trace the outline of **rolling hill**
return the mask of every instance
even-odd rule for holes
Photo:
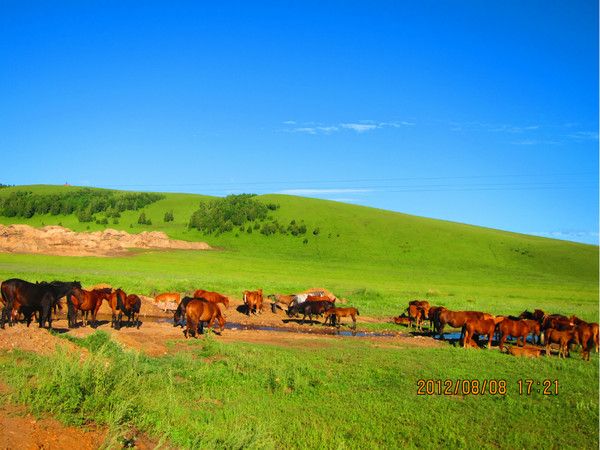
[[[204,241],[223,250],[199,255],[192,252],[145,252],[130,258],[111,258],[102,262],[94,258],[67,258],[36,255],[0,255],[0,276],[45,274],[58,276],[73,275],[91,281],[117,280],[125,286],[146,291],[169,289],[187,290],[198,283],[234,294],[247,287],[262,286],[269,290],[291,291],[311,285],[326,285],[357,304],[371,308],[373,313],[392,313],[410,296],[438,297],[436,302],[457,307],[485,306],[487,310],[513,312],[519,308],[545,307],[566,312],[573,310],[586,317],[597,318],[598,274],[598,247],[413,216],[389,211],[323,200],[281,195],[265,195],[257,197],[262,202],[279,204],[279,209],[268,213],[285,226],[292,220],[303,220],[308,229],[306,235],[298,236],[276,234],[269,236],[237,229],[220,235],[206,235],[187,226],[191,214],[207,196],[165,193],[164,198],[144,208],[143,212],[153,221],[151,226],[137,224],[140,211],[124,211],[116,224],[80,223],[75,216],[34,216],[29,219],[0,217],[0,224],[24,223],[36,226],[59,224],[77,231],[97,230],[109,227],[128,231],[161,230],[173,238],[194,241]],[[36,193],[61,193],[78,187],[34,185],[0,189],[0,199],[16,190],[27,190]],[[163,223],[164,212],[173,210],[174,222]]]

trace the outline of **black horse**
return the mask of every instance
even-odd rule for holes
[[[4,325],[7,319],[11,327],[13,323],[13,310],[21,310],[25,315],[27,322],[27,326],[30,326],[32,314],[37,311],[39,314],[39,326],[43,327],[47,320],[50,329],[52,320],[51,310],[64,295],[68,296],[72,294],[73,288],[81,288],[81,284],[77,281],[71,282],[63,282],[57,281],[32,283],[19,279],[9,279],[1,283],[0,290],[4,306],[0,319],[0,328],[4,329]]]

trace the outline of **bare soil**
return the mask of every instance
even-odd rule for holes
[[[60,226],[47,226],[39,229],[26,225],[17,224],[6,226],[0,224],[0,252],[15,253],[28,253],[67,256],[124,256],[130,254],[129,249],[135,248],[142,249],[174,249],[197,250],[210,250],[211,248],[206,242],[190,242],[170,239],[165,233],[156,231],[133,234],[112,229],[95,232],[76,232]]]

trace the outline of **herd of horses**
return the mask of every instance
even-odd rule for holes
[[[121,328],[124,314],[127,318],[127,325],[139,328],[140,324],[139,315],[141,307],[141,299],[135,294],[128,295],[121,289],[104,288],[85,290],[78,281],[68,282],[57,281],[32,283],[24,280],[14,278],[1,282],[0,291],[3,305],[0,320],[0,328],[4,328],[7,321],[10,327],[23,315],[28,327],[34,316],[38,317],[39,326],[43,327],[47,322],[48,328],[52,328],[52,312],[62,308],[60,299],[66,296],[68,309],[67,316],[69,329],[77,326],[79,311],[83,317],[83,325],[97,326],[96,316],[104,300],[108,303],[112,310],[111,326],[117,329]],[[88,320],[91,314],[91,322]]]
[[[583,359],[588,360],[591,349],[599,350],[598,323],[588,323],[573,315],[569,317],[558,314],[546,314],[541,310],[525,311],[518,316],[494,315],[478,311],[454,311],[442,306],[431,306],[427,300],[413,300],[408,303],[405,313],[393,319],[395,323],[414,327],[421,332],[424,321],[428,320],[430,329],[442,339],[446,325],[461,329],[460,341],[463,347],[478,347],[479,336],[487,336],[487,347],[491,349],[492,341],[496,340],[501,351],[505,350],[505,342],[509,336],[517,340],[517,345],[510,348],[509,353],[529,356],[539,356],[543,350],[550,356],[550,344],[558,344],[559,357],[568,357],[571,344],[581,345]],[[104,300],[112,309],[111,328],[120,329],[123,325],[123,315],[127,318],[127,326],[140,327],[141,298],[135,294],[126,294],[122,289],[102,288],[84,290],[79,281],[65,282],[58,281],[33,283],[15,278],[1,282],[0,287],[1,298],[3,306],[0,321],[0,329],[8,322],[11,327],[22,315],[28,327],[35,315],[41,327],[52,327],[52,312],[62,308],[60,299],[66,296],[68,327],[78,326],[78,313],[82,313],[83,325],[97,326],[96,316]],[[211,330],[217,321],[220,334],[225,328],[225,318],[219,304],[228,309],[230,303],[229,298],[217,292],[196,289],[192,297],[181,298],[179,293],[165,293],[157,296],[156,300],[176,302],[177,306],[173,317],[175,326],[181,326],[185,337],[196,337],[203,332],[205,322]],[[314,289],[298,294],[268,294],[273,314],[282,309],[290,317],[300,318],[299,323],[304,324],[307,318],[312,325],[313,318],[324,317],[323,325],[340,326],[342,318],[349,317],[356,329],[357,307],[336,307],[336,297],[329,292]],[[264,307],[263,290],[243,291],[243,309],[248,316],[262,314]],[[526,340],[531,334],[533,346],[526,346]],[[545,344],[545,348],[534,344]]]
[[[588,323],[573,315],[569,317],[558,314],[547,314],[538,308],[531,312],[526,310],[518,316],[496,315],[478,311],[453,311],[441,306],[432,306],[426,300],[414,300],[409,302],[407,309],[402,315],[394,318],[395,323],[414,327],[421,332],[423,323],[428,319],[430,330],[442,339],[445,325],[461,329],[460,343],[464,347],[478,347],[477,341],[480,336],[487,336],[487,349],[491,348],[493,338],[497,340],[500,351],[504,351],[506,339],[510,336],[516,339],[516,347],[510,347],[509,352],[516,355],[537,357],[545,350],[546,355],[551,355],[551,344],[558,344],[558,357],[568,357],[571,344],[580,345],[583,359],[589,361],[590,350],[594,349],[599,352],[599,328],[597,323]],[[533,346],[526,346],[526,339],[531,335]],[[535,344],[545,344],[545,348]]]

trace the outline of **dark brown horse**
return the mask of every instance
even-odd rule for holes
[[[194,298],[203,298],[207,301],[213,303],[222,303],[227,309],[229,306],[229,301],[228,297],[219,293],[211,291],[207,291],[200,289],[195,291]]]
[[[111,288],[96,289],[89,291],[79,288],[74,288],[71,295],[67,296],[68,310],[68,324],[69,328],[75,327],[77,324],[76,315],[78,310],[84,312],[91,312],[92,316],[92,321],[91,326],[94,327],[97,325],[96,320],[96,315],[104,299],[110,303],[110,296],[112,292]],[[88,323],[86,314],[83,322],[84,326]]]
[[[127,298],[127,294],[120,288],[113,290],[108,300],[108,304],[112,312],[112,317],[110,323],[111,328],[119,329],[121,324],[119,320],[117,323],[117,314],[119,311],[119,302],[123,302]],[[121,297],[121,299],[118,298]]]
[[[431,307],[430,307],[428,312],[429,320],[429,326],[431,330],[434,330],[434,326],[436,318],[436,317],[439,313],[440,312],[447,309],[446,307],[442,306],[433,306]]]
[[[312,326],[312,315],[321,315],[329,309],[334,307],[334,303],[330,301],[306,301],[299,304],[293,302],[291,307],[288,309],[287,313],[289,317],[297,316],[299,314],[303,314],[301,324],[304,324],[307,314]]]
[[[71,282],[64,282],[56,281],[50,282],[32,283],[19,279],[10,279],[2,282],[0,289],[2,300],[4,305],[0,319],[0,328],[4,328],[5,321],[9,320],[9,325],[13,325],[13,320],[21,311],[25,316],[28,327],[31,322],[32,315],[37,311],[39,319],[39,326],[43,327],[46,321],[48,322],[48,327],[51,328],[52,317],[51,313],[51,309],[56,306],[61,298],[66,295],[70,295],[74,289],[80,288],[81,284],[77,281]]]
[[[127,317],[127,326],[134,326],[139,329],[141,324],[139,319],[139,315],[141,308],[141,299],[136,294],[130,294],[122,300],[118,304],[119,313],[117,319],[119,329],[122,325],[122,317],[124,313]],[[122,299],[119,296],[118,299]]]
[[[356,328],[356,318],[359,314],[358,309],[353,307],[348,307],[342,308],[334,307],[329,309],[324,312],[323,316],[325,320],[324,325],[326,325],[329,318],[331,321],[331,325],[339,328],[341,324],[341,317],[351,317],[353,323],[353,327]]]
[[[196,299],[191,299],[187,304],[185,310],[186,324],[186,328],[184,331],[184,335],[187,339],[189,333],[195,338],[198,331],[202,334],[203,330],[203,323],[206,321],[211,329],[215,320],[219,321],[220,333],[224,332],[225,320],[217,304]]]

